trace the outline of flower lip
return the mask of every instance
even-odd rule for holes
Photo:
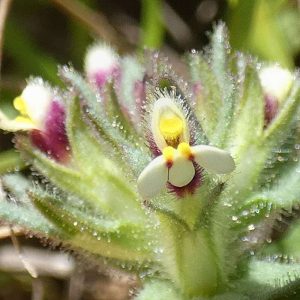
[[[169,168],[169,173],[168,182],[172,184],[173,186],[178,187],[183,187],[187,185],[191,182],[194,177],[195,173],[195,169],[193,163],[185,157],[178,151],[176,151],[176,157],[174,158],[174,162],[171,168]]]
[[[232,172],[235,167],[234,161],[228,152],[212,146],[204,145],[190,146],[186,143],[180,143],[177,149],[169,146],[164,149],[162,154],[151,161],[142,172],[139,177],[137,182],[139,191],[142,196],[146,198],[155,196],[165,187],[167,183],[171,184],[176,190],[179,188],[183,188],[189,185],[197,174],[198,166],[205,169],[210,172],[218,174],[224,174]],[[195,187],[191,186],[191,192],[194,192]]]

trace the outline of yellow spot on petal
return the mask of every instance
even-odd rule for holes
[[[192,151],[190,145],[187,143],[183,142],[178,145],[178,148],[177,148],[180,153],[184,156],[189,159],[192,155]]]
[[[23,123],[30,124],[34,125],[34,124],[30,118],[21,116],[17,116],[14,121],[19,123]]]
[[[20,115],[16,117],[14,121],[20,124],[23,124],[30,125],[34,126],[34,122],[32,120],[29,116],[27,110],[26,103],[23,97],[21,96],[14,98],[13,104],[15,108],[15,109],[19,111]]]
[[[21,115],[27,115],[27,112],[26,103],[22,97],[21,96],[14,98],[13,104],[15,108],[15,109],[19,111]]]
[[[159,127],[160,130],[162,134],[166,141],[179,139],[179,138],[183,131],[184,125],[182,119],[177,116],[173,114],[170,115],[162,116],[160,120]]]
[[[175,151],[175,149],[173,147],[169,146],[168,146],[164,148],[163,151],[163,156],[168,163],[169,163],[173,162]]]

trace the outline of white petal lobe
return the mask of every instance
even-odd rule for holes
[[[177,187],[181,187],[185,186],[190,183],[193,178],[195,174],[195,169],[193,163],[185,157],[181,155],[178,155],[174,160],[172,167],[169,170],[169,182],[173,185]]]
[[[137,180],[138,190],[142,197],[147,198],[152,197],[158,194],[165,186],[167,182],[168,176],[168,169],[165,160],[163,156],[159,156],[150,162],[142,172]]]
[[[40,83],[31,82],[33,83],[29,83],[23,91],[21,96],[24,100],[26,104],[27,112],[32,121],[37,124],[37,127],[42,128],[46,117],[49,111],[49,107],[53,99],[52,94],[50,88]]]
[[[205,169],[214,173],[220,174],[224,174],[232,172],[235,168],[235,164],[233,159],[230,154],[226,151],[215,147],[204,145],[192,146],[192,150],[194,157],[195,162]]]

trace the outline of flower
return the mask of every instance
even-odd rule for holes
[[[270,66],[264,67],[260,70],[259,75],[264,94],[276,99],[280,102],[286,98],[291,88],[293,81],[293,77],[292,73],[288,70],[281,67],[277,65],[272,65]]]
[[[117,54],[113,49],[106,45],[98,43],[88,49],[85,59],[84,68],[89,81],[95,83],[96,87],[102,88],[109,78],[116,74],[119,68],[119,58]]]
[[[0,125],[1,129],[13,132],[22,130],[43,129],[44,120],[48,110],[51,103],[51,91],[47,88],[42,85],[35,82],[30,82],[25,88],[20,96],[14,99],[14,106],[19,113],[19,115],[13,120],[8,119],[1,111]]]
[[[264,67],[259,71],[259,76],[263,91],[265,100],[265,125],[269,124],[274,118],[277,114],[280,105],[288,95],[292,85],[294,79],[292,73],[285,69],[284,69],[277,65],[273,65]]]
[[[0,112],[0,128],[4,130],[13,132],[18,131],[29,131],[29,135],[32,142],[39,149],[58,161],[65,161],[68,156],[68,141],[65,130],[65,110],[63,104],[54,94],[53,90],[39,79],[31,80],[21,94],[21,95],[15,98],[13,103],[15,108],[20,114],[14,119],[9,119],[4,113]]]
[[[223,174],[232,172],[235,167],[234,161],[228,152],[212,146],[206,145],[190,145],[190,129],[186,117],[180,108],[171,97],[162,96],[155,101],[151,115],[151,131],[155,147],[152,149],[154,154],[161,153],[149,163],[139,176],[138,181],[138,189],[141,195],[145,198],[152,197],[158,194],[168,183],[170,189],[180,196],[186,192],[193,193],[196,187],[200,186],[201,180],[201,173],[203,168],[211,172],[218,174]]]

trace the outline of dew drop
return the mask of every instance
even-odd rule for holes
[[[255,230],[255,225],[254,224],[250,224],[248,227],[248,230],[251,231]]]
[[[230,218],[234,221],[237,221],[238,219],[238,217],[237,216],[233,216]]]

